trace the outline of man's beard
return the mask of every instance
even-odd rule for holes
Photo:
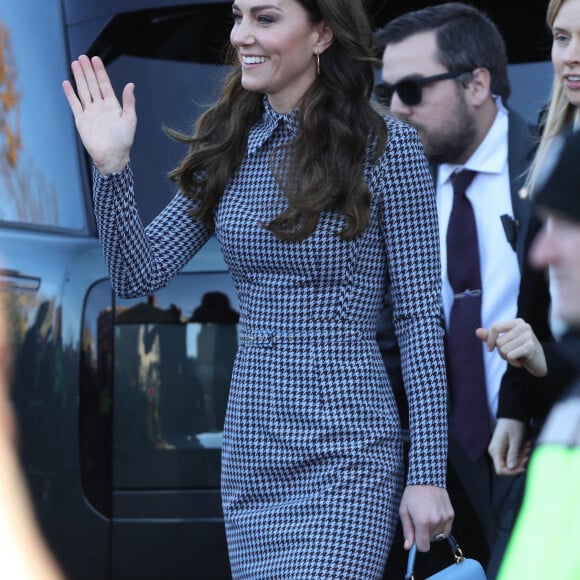
[[[468,111],[464,100],[460,99],[460,105],[458,113],[453,116],[453,120],[447,132],[431,136],[422,131],[420,127],[417,128],[422,140],[426,155],[431,164],[456,163],[465,157],[465,152],[471,149],[477,134],[476,124],[474,118]]]

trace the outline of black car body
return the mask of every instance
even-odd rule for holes
[[[220,65],[230,23],[231,3],[188,0],[12,0],[0,3],[0,283],[7,300],[13,353],[12,394],[18,418],[20,454],[41,529],[68,578],[81,580],[176,579],[180,578],[223,579],[230,577],[219,494],[221,433],[230,376],[237,340],[238,299],[214,238],[163,291],[143,299],[121,300],[111,290],[95,228],[90,195],[91,171],[61,89],[61,81],[70,76],[69,62],[80,53],[99,54],[105,60],[118,95],[126,81],[135,81],[139,124],[132,160],[138,185],[138,202],[144,221],[149,221],[174,193],[166,174],[185,152],[161,130],[165,126],[186,130],[214,97],[226,68]],[[514,105],[533,121],[546,96],[552,69],[546,61],[542,2],[535,10],[535,26],[515,34],[516,25],[503,18],[503,28],[513,46]],[[428,3],[408,2],[373,2],[370,10],[376,27],[395,14]]]

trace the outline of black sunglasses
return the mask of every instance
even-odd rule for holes
[[[461,71],[449,72],[427,77],[413,77],[405,78],[394,84],[384,83],[380,83],[375,86],[375,95],[378,101],[383,105],[390,106],[393,94],[396,93],[402,102],[408,106],[415,106],[421,103],[422,97],[422,90],[424,86],[440,81],[455,78],[472,71],[468,70],[459,70]]]

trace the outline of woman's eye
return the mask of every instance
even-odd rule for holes
[[[265,15],[259,15],[257,19],[259,23],[264,24],[270,24],[274,22],[275,21],[273,17]]]

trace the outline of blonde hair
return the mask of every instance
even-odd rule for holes
[[[539,171],[551,142],[555,137],[576,124],[579,113],[577,107],[570,102],[564,92],[559,78],[554,75],[550,95],[548,107],[541,121],[541,135],[536,153],[528,171],[525,187],[529,192],[533,193]],[[562,6],[567,0],[550,0],[546,14],[546,23],[552,31],[554,22]]]

